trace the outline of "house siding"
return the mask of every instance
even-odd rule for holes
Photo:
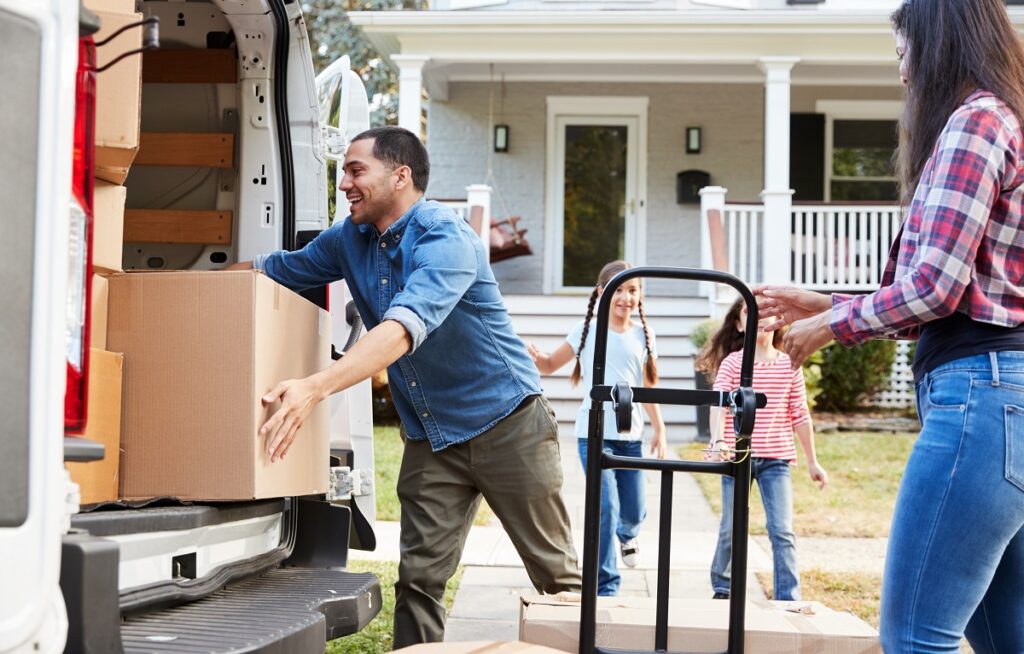
[[[675,204],[675,177],[680,170],[697,169],[709,171],[712,184],[727,187],[729,200],[757,202],[763,186],[763,86],[758,84],[658,84],[528,83],[506,83],[503,99],[499,83],[494,86],[494,122],[510,125],[510,152],[490,154],[495,191],[491,207],[496,218],[519,214],[535,254],[496,263],[494,269],[504,292],[522,294],[542,293],[545,214],[547,97],[552,96],[645,96],[649,98],[647,180],[647,265],[700,266],[700,237],[699,206]],[[449,101],[430,101],[427,142],[433,164],[428,198],[464,198],[467,184],[485,182],[489,151],[488,114],[491,86],[485,83],[454,82],[449,85]],[[900,99],[900,88],[793,87],[791,104],[793,112],[813,112],[817,99]],[[652,279],[646,291],[655,295],[696,293],[696,285],[671,284]],[[685,154],[685,127],[702,127],[702,153],[690,155]]]

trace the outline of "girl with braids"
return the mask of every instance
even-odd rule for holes
[[[817,460],[802,368],[793,369],[789,357],[778,348],[783,332],[767,332],[764,327],[775,318],[759,320],[753,377],[754,390],[767,396],[767,406],[757,410],[754,429],[751,436],[752,478],[758,485],[766,515],[766,524],[773,555],[773,598],[780,600],[801,600],[792,517],[793,511],[791,469],[797,459],[793,436],[795,431],[807,460],[808,475],[823,489],[828,483],[827,473]],[[722,325],[697,357],[694,368],[715,378],[714,390],[731,391],[739,387],[742,350],[747,313],[742,298],[735,301],[724,318]],[[734,483],[733,477],[722,475],[722,513],[718,542],[711,569],[711,579],[715,599],[727,599],[730,592],[730,565],[732,557],[732,514]],[[709,458],[720,459],[728,450],[735,449],[735,436],[727,412],[711,408],[712,442]]]
[[[638,470],[603,470],[598,585],[599,595],[614,596],[621,582],[612,538],[617,537],[623,562],[633,568],[638,564],[639,548],[635,538],[646,515],[643,472]],[[623,380],[634,387],[656,385],[658,378],[656,363],[655,337],[647,322],[643,307],[640,280],[631,279],[619,286],[614,293],[609,319],[605,384],[614,384]],[[593,319],[596,303],[608,281],[631,266],[623,261],[614,261],[602,267],[590,298],[586,318],[571,331],[564,342],[550,354],[543,353],[532,344],[527,346],[539,371],[548,376],[575,358],[575,365],[570,378],[572,385],[578,385],[582,379],[584,388],[591,388],[594,345]],[[643,456],[642,437],[644,423],[639,402],[633,408],[632,430],[628,435],[616,432],[614,416],[610,408],[606,409],[604,425],[604,451],[610,454],[639,457]],[[659,458],[665,458],[666,432],[658,404],[645,404],[644,408],[654,429],[650,452]],[[580,456],[585,470],[586,466],[590,402],[585,400],[579,410],[575,428]],[[633,320],[634,311],[639,314],[639,323]]]

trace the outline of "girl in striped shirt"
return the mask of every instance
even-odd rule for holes
[[[797,459],[793,436],[795,431],[804,452],[810,477],[822,489],[828,484],[827,472],[817,461],[811,420],[807,404],[804,378],[802,368],[793,369],[789,357],[778,348],[783,332],[766,332],[763,326],[775,319],[771,318],[759,321],[753,380],[754,391],[767,395],[767,406],[757,410],[754,429],[751,436],[752,478],[758,485],[766,515],[766,525],[772,548],[774,598],[781,600],[801,600],[792,518],[792,487],[790,467],[795,465]],[[731,391],[739,387],[746,309],[741,298],[730,307],[720,327],[697,358],[696,369],[715,378],[714,390]],[[732,549],[732,514],[734,482],[731,476],[722,475],[722,515],[718,543],[712,565],[711,578],[715,599],[729,598]],[[712,438],[710,458],[720,458],[735,447],[735,439],[728,413],[712,407]]]

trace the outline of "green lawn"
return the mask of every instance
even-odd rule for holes
[[[349,569],[354,572],[374,572],[380,581],[382,593],[382,606],[377,616],[359,633],[330,642],[325,654],[381,654],[392,651],[392,632],[395,596],[394,585],[397,579],[397,562],[355,561],[350,564]],[[463,571],[461,565],[447,585],[444,600],[446,611],[450,612]]]
[[[910,433],[830,432],[816,435],[816,447],[819,461],[829,473],[830,484],[823,492],[809,479],[801,452],[799,466],[793,471],[794,515],[794,529],[799,536],[870,537],[887,537],[896,495],[903,469],[917,434]],[[720,479],[713,475],[694,475],[715,512],[721,511]],[[752,494],[750,520],[751,534],[764,534],[765,518],[756,483]],[[701,460],[705,443],[694,443],[680,448],[679,454],[681,458]]]
[[[376,492],[376,519],[382,521],[400,521],[400,509],[396,488],[404,446],[399,434],[398,426],[377,426],[374,430],[374,456]],[[494,515],[487,505],[486,501],[482,500],[473,524],[480,525],[490,524],[494,519]]]

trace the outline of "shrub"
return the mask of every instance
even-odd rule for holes
[[[847,411],[861,407],[866,400],[885,388],[890,376],[896,352],[896,342],[887,340],[874,340],[850,349],[834,343],[821,351],[821,377],[818,383],[820,393],[816,400],[817,408],[829,411]]]
[[[721,324],[721,320],[711,319],[706,319],[696,324],[692,330],[689,337],[695,348],[698,351],[703,348],[713,333],[718,329]]]

